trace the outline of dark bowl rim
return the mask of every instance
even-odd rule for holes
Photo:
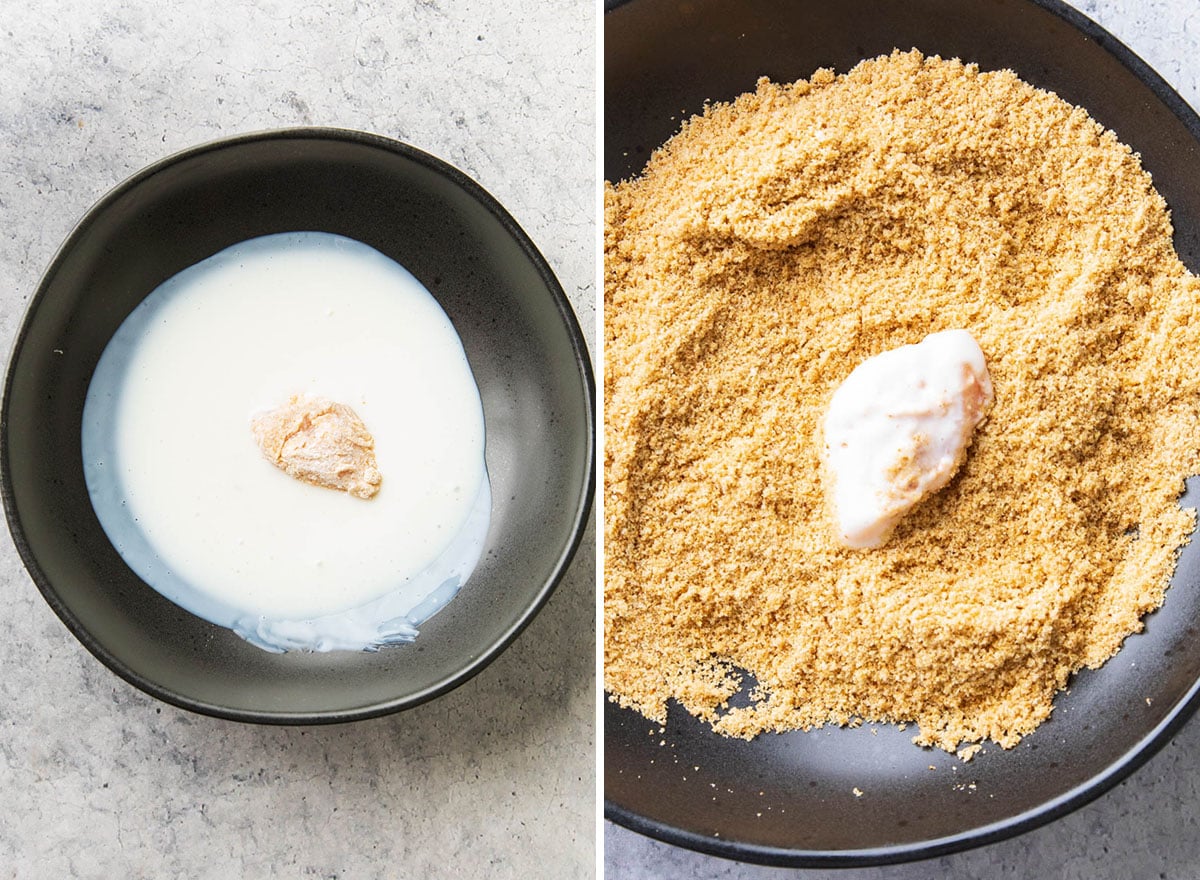
[[[595,492],[595,380],[586,342],[573,309],[548,262],[514,218],[481,184],[444,160],[395,138],[359,130],[324,126],[302,126],[248,132],[212,140],[174,152],[132,174],[107,191],[76,222],[51,259],[23,313],[6,364],[0,408],[0,496],[11,536],[24,566],[49,606],[78,640],[96,658],[125,681],[157,699],[189,711],[233,721],[278,725],[334,724],[369,719],[412,708],[444,694],[470,680],[504,651],[542,609],[561,581],[584,535]],[[180,163],[202,155],[251,143],[278,140],[329,140],[355,143],[390,152],[418,164],[446,179],[488,211],[518,245],[548,288],[559,318],[568,334],[576,366],[585,386],[586,468],[583,490],[577,503],[570,538],[562,548],[550,575],[522,615],[502,635],[457,672],[416,693],[400,698],[344,710],[305,712],[240,710],[189,697],[165,688],[113,657],[90,633],[84,623],[66,607],[36,559],[15,510],[15,495],[11,479],[8,412],[15,360],[25,344],[30,319],[46,294],[46,289],[77,240],[119,198],[148,179]]]
[[[1010,818],[953,835],[920,842],[881,847],[841,850],[812,850],[783,848],[707,837],[646,817],[604,798],[604,818],[636,832],[676,846],[727,859],[779,867],[862,867],[886,865],[932,858],[997,842],[1028,832],[1084,806],[1115,787],[1162,749],[1200,707],[1200,682],[1199,678],[1168,715],[1128,752],[1088,780],[1056,798]],[[1124,43],[1080,11],[1060,0],[1023,0],[1058,17],[1105,50],[1154,93],[1200,144],[1200,117],[1178,92]],[[606,14],[637,0],[605,0]]]

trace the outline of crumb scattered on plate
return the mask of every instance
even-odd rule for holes
[[[915,742],[948,750],[987,738],[1009,748],[1049,716],[1054,696],[1077,669],[1101,665],[1163,600],[1178,550],[1194,527],[1194,513],[1177,506],[1185,477],[1200,472],[1200,285],[1175,255],[1168,209],[1133,152],[1079,109],[1005,71],[990,72],[912,51],[865,61],[841,77],[826,69],[788,86],[766,81],[730,104],[712,104],[652,157],[641,177],[605,187],[605,687],[615,700],[661,722],[672,698],[723,734],[738,736],[860,721],[919,724]],[[840,547],[830,534],[821,482],[819,424],[833,391],[864,358],[950,327],[968,330],[986,354],[996,400],[959,473],[900,522],[886,547],[866,552]],[[746,701],[730,706],[748,674],[757,682]]]

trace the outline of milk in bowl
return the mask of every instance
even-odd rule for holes
[[[456,330],[431,294],[401,265],[361,242],[327,233],[299,232],[266,236],[237,244],[177,274],[155,289],[125,320],[105,349],[91,379],[83,414],[82,443],[85,476],[93,507],[110,541],[140,579],[177,604],[269,651],[371,650],[416,638],[418,627],[452,599],[481,558],[492,502],[484,457],[484,420],[479,392]]]

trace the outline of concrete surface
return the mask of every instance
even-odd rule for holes
[[[156,702],[118,679],[82,648],[46,606],[0,529],[0,877],[115,878],[422,877],[557,878],[591,876],[594,868],[594,531],[590,531],[558,593],[515,645],[479,676],[449,695],[397,716],[345,726],[289,729],[253,727],[193,715]],[[229,134],[304,123],[359,128],[402,139],[458,165],[505,204],[554,266],[590,340],[594,333],[594,12],[590,3],[481,0],[197,0],[177,4],[138,0],[0,0],[0,348],[7,354],[26,303],[57,247],[83,212],[108,189],[140,168],[184,147]]]
[[[604,827],[604,874],[610,880],[652,880],[687,877],[693,880],[781,880],[786,877],[796,880],[924,880],[928,878],[1059,878],[1063,880],[1192,879],[1200,877],[1200,834],[1196,825],[1200,807],[1200,720],[1194,719],[1175,740],[1132,777],[1099,800],[1058,821],[1017,838],[964,853],[933,860],[883,868],[830,870],[793,870],[758,867],[709,857],[660,843],[607,822]],[[1072,4],[1114,34],[1162,75],[1194,107],[1200,107],[1200,3],[1190,0],[1078,0]]]

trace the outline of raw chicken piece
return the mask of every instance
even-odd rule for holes
[[[966,330],[949,330],[927,336],[922,342],[881,353],[858,365],[835,392],[824,422],[826,460],[834,480],[833,503],[841,542],[854,549],[882,546],[897,522],[923,498],[946,486],[963,461],[974,431],[993,401],[993,390],[982,350]]]
[[[348,406],[324,398],[305,395],[294,395],[283,405],[255,416],[250,424],[257,443],[268,460],[291,476],[313,485],[342,490],[360,498],[369,499],[379,491],[382,479],[376,463],[373,438],[358,415]]]

